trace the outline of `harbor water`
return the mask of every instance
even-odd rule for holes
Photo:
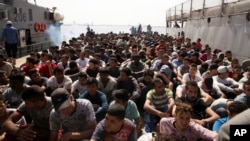
[[[68,25],[66,24],[61,26],[61,40],[66,41],[67,41],[73,37],[77,37],[82,33],[86,34],[87,30],[88,25],[73,25],[75,24]],[[116,33],[131,33],[130,31],[130,27],[131,29],[132,25],[89,25],[90,29],[93,29],[94,32],[99,34],[102,33],[107,33],[111,32]],[[157,32],[160,34],[166,34],[166,27],[164,26],[152,26],[152,30],[153,32]],[[142,26],[142,31],[147,31],[147,27],[146,26]]]

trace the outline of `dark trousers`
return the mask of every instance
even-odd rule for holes
[[[17,43],[9,44],[6,42],[5,43],[5,49],[7,53],[8,58],[9,58],[11,57],[16,58],[17,50]]]

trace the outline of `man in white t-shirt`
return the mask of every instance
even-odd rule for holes
[[[59,67],[56,67],[54,70],[54,75],[49,78],[47,82],[47,87],[52,88],[50,89],[60,88],[64,88],[68,90],[68,92],[71,92],[72,85],[72,81],[70,77],[69,79],[69,77],[64,75],[64,71],[63,68]]]
[[[51,97],[54,108],[51,112],[50,115],[50,141],[63,140],[67,141],[72,140],[77,141],[81,141],[84,139],[90,139],[91,136],[96,126],[96,123],[94,110],[92,105],[89,100],[84,99],[80,99],[74,100],[73,96],[64,88],[58,88],[52,92]],[[62,131],[61,135],[57,133],[61,131]]]
[[[78,80],[74,81],[72,85],[72,93],[75,99],[79,98],[79,96],[80,96],[87,91],[87,81],[88,75],[84,72],[79,72],[78,75]]]
[[[85,57],[85,52],[83,51],[81,51],[80,55],[80,59],[79,57],[76,61],[81,68],[85,68],[87,65],[89,60],[90,59]]]

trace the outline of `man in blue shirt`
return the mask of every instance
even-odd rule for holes
[[[80,95],[79,99],[87,99],[91,102],[95,112],[95,115],[97,123],[105,118],[105,116],[109,106],[108,104],[106,95],[102,92],[98,90],[98,80],[97,82],[96,78],[91,77],[87,78],[87,83],[86,81],[87,87],[87,91]]]
[[[14,65],[15,65],[17,49],[19,35],[18,34],[18,30],[14,27],[13,26],[11,21],[7,21],[6,26],[3,30],[2,33],[0,40],[0,44],[2,47],[4,41],[5,43],[5,49],[10,62],[11,63]]]

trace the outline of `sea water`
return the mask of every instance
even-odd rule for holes
[[[61,40],[66,41],[67,41],[73,37],[79,37],[79,35],[83,33],[86,34],[88,25],[74,25],[72,24],[70,25],[65,24],[61,26]],[[99,34],[102,33],[107,33],[111,32],[116,33],[131,33],[130,28],[133,26],[129,25],[89,25],[90,29],[93,29],[94,32]],[[166,34],[166,27],[164,26],[152,26],[152,30],[153,32],[157,32],[160,34]],[[142,26],[142,31],[147,31],[147,27],[146,26]]]

